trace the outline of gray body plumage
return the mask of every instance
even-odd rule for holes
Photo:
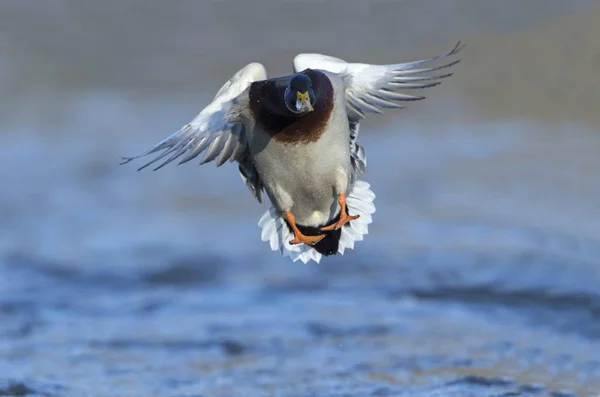
[[[245,107],[242,114],[247,133],[250,155],[264,187],[271,201],[279,212],[291,210],[298,224],[317,227],[325,224],[339,212],[337,197],[339,193],[348,194],[353,172],[350,159],[350,133],[343,92],[343,83],[338,76],[325,73],[333,85],[334,105],[322,133],[316,141],[307,143],[281,142],[270,136],[251,116]]]

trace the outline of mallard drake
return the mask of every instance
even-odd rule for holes
[[[383,108],[403,108],[400,102],[424,99],[401,91],[434,87],[453,73],[426,75],[459,63],[455,60],[436,66],[425,65],[455,55],[461,47],[459,42],[451,51],[435,57],[411,62],[386,65],[374,65],[347,62],[341,59],[319,54],[301,54],[294,57],[292,75],[268,79],[265,67],[259,63],[248,64],[223,85],[214,98],[194,119],[172,135],[140,155],[123,158],[123,164],[147,155],[156,154],[155,158],[138,169],[158,163],[156,170],[177,159],[181,165],[204,153],[200,165],[215,160],[218,167],[227,161],[238,163],[241,176],[254,197],[262,203],[265,191],[272,205],[259,221],[263,241],[268,241],[272,250],[279,250],[294,261],[320,261],[323,255],[342,254],[367,234],[375,208],[373,201],[375,197],[368,183],[358,179],[367,166],[365,151],[357,142],[360,122],[367,113],[382,113]]]

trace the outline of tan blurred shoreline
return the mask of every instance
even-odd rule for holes
[[[275,3],[263,0],[251,5],[239,2],[213,2],[183,3],[173,6],[158,2],[125,2],[109,1],[104,3],[55,1],[28,8],[22,3],[7,1],[0,5],[0,71],[4,76],[0,82],[4,106],[0,111],[3,119],[11,119],[14,111],[10,106],[24,106],[28,96],[46,92],[50,97],[88,90],[120,90],[137,95],[157,95],[166,93],[211,93],[246,62],[257,60],[266,64],[273,75],[289,72],[292,58],[299,51],[320,51],[354,60],[383,63],[431,56],[447,49],[459,39],[468,43],[454,77],[430,95],[464,103],[472,118],[526,117],[548,122],[578,121],[596,126],[600,123],[600,79],[595,77],[600,65],[600,46],[594,38],[600,37],[600,2],[574,1],[569,4],[559,1],[505,2],[501,5],[471,0],[404,2],[382,1],[368,5],[358,2],[303,2]],[[427,105],[412,106],[414,112],[426,111]],[[312,7],[318,7],[322,14],[311,13]],[[264,13],[268,7],[273,8],[270,15]]]
[[[550,122],[574,122],[587,123],[595,127],[600,127],[600,79],[597,75],[600,71],[600,3],[591,8],[573,15],[564,16],[531,32],[503,35],[472,37],[468,38],[469,48],[465,51],[460,73],[455,74],[456,80],[452,82],[454,88],[474,109],[479,118],[492,117],[497,118],[528,117]]]

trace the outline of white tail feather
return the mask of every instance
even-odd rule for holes
[[[375,198],[375,194],[370,189],[370,185],[365,181],[357,180],[353,186],[351,191],[346,199],[347,206],[351,215],[361,215],[358,219],[352,221],[347,225],[342,228],[341,235],[339,242],[338,253],[343,255],[346,249],[354,249],[355,241],[362,241],[365,235],[368,234],[368,226],[372,221],[372,215],[375,211],[375,206],[373,202]],[[257,224],[262,228],[261,237],[262,241],[268,242],[273,251],[279,250],[284,257],[288,256],[294,261],[301,260],[304,264],[312,260],[319,263],[323,255],[310,246],[302,244],[298,245],[290,245],[289,242],[294,238],[293,234],[289,229],[283,218],[277,215],[276,210],[272,207],[265,212]]]

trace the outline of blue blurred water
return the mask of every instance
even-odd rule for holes
[[[460,174],[444,174],[452,158],[464,159],[472,149],[474,161],[491,160],[515,149],[520,130],[534,131],[536,125],[512,123],[477,127],[480,141],[464,141],[465,126],[442,127],[451,144],[431,145],[444,137],[418,134],[431,126],[402,124],[404,130],[416,132],[413,137],[382,131],[364,137],[367,153],[373,153],[368,178],[377,193],[377,210],[371,236],[343,257],[329,258],[318,266],[291,264],[260,242],[257,218],[266,207],[254,203],[232,167],[171,167],[159,172],[135,172],[133,167],[117,167],[117,158],[106,153],[125,153],[131,142],[102,145],[103,136],[48,142],[33,132],[21,132],[3,152],[3,178],[13,187],[3,195],[3,246],[0,285],[0,372],[4,390],[30,391],[31,395],[112,396],[349,395],[557,395],[561,391],[591,396],[600,380],[600,308],[598,258],[600,247],[594,240],[531,226],[509,205],[514,220],[455,215],[448,208],[440,214],[438,202],[447,206],[462,189]],[[123,126],[140,116],[127,107],[117,117]],[[501,203],[485,206],[489,214],[505,210]],[[31,158],[17,158],[17,149],[26,147]],[[457,184],[436,183],[436,179],[453,176]],[[24,165],[19,174],[11,171],[13,161]],[[477,191],[469,195],[476,213]],[[84,130],[84,125],[73,121],[74,132]],[[497,130],[516,132],[498,137]],[[412,168],[430,175],[421,177]]]

